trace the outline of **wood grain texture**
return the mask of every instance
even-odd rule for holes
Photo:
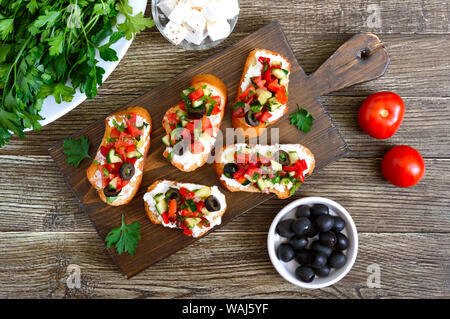
[[[275,271],[267,255],[266,244],[266,232],[228,232],[216,231],[146,270],[129,280],[120,277],[96,233],[0,233],[0,280],[2,284],[0,298],[26,297],[31,298],[224,298],[237,298],[405,298],[417,296],[418,290],[423,298],[450,298],[449,271],[450,234],[419,234],[415,233],[395,234],[380,233],[376,234],[359,233],[359,253],[354,267],[345,278],[334,286],[318,290],[305,290],[289,284]],[[81,288],[68,289],[66,283],[68,276],[67,267],[72,264],[79,265],[81,272]],[[374,264],[381,268],[381,288],[367,288],[368,275],[367,267]],[[13,240],[21,245],[20,252],[9,243]],[[410,249],[413,242],[415,249]]]
[[[294,126],[283,123],[277,125],[279,131],[276,142],[290,144],[301,143],[310,149],[315,157],[316,171],[343,156],[347,151],[347,146],[339,134],[327,113],[317,99],[322,94],[351,85],[377,78],[384,73],[389,63],[389,58],[378,38],[374,34],[356,35],[340,47],[324,64],[323,68],[311,77],[306,76],[296,59],[278,22],[272,22],[226,50],[210,58],[133,101],[124,107],[139,106],[146,108],[151,114],[154,123],[160,123],[167,109],[179,101],[179,94],[194,75],[209,73],[218,76],[227,86],[230,101],[234,100],[234,93],[241,77],[242,67],[250,51],[256,48],[263,48],[278,52],[291,62],[289,99],[295,101],[302,100],[303,104],[315,118],[314,125],[308,135],[300,134]],[[186,246],[196,240],[179,232],[151,224],[143,212],[143,204],[142,197],[147,186],[157,179],[164,179],[208,185],[214,184],[217,177],[209,165],[200,168],[190,173],[184,173],[169,165],[161,155],[164,146],[160,140],[165,134],[162,127],[155,125],[152,131],[152,148],[147,157],[141,187],[133,201],[127,205],[127,224],[138,220],[142,227],[141,249],[132,257],[126,254],[118,255],[114,249],[109,250],[113,259],[124,276],[129,278],[150,265]],[[104,239],[110,230],[118,226],[124,207],[110,207],[100,201],[85,177],[86,162],[74,169],[65,160],[61,141],[48,150],[96,228],[100,236]],[[270,196],[240,192],[232,193],[225,191],[228,207],[220,227],[235,217],[267,200]],[[93,145],[98,145],[104,131],[104,124],[102,118],[73,136],[85,135]],[[222,132],[231,127],[231,102],[229,102],[221,127]],[[288,105],[290,114],[297,110],[296,103],[291,101]],[[368,51],[366,59],[361,57],[361,51]],[[223,141],[229,140],[224,133]]]
[[[0,166],[3,179],[0,188],[0,247],[0,297],[65,298],[118,297],[169,297],[192,298],[207,297],[328,298],[450,297],[448,277],[449,254],[449,184],[450,134],[449,129],[450,65],[449,2],[445,0],[355,0],[306,1],[278,0],[276,6],[269,0],[241,0],[241,14],[235,30],[223,44],[210,50],[198,52],[184,52],[170,45],[155,28],[139,34],[124,58],[93,100],[87,100],[65,116],[45,127],[39,133],[27,133],[27,140],[14,139],[0,150]],[[356,263],[348,277],[333,287],[316,291],[301,290],[283,281],[270,266],[265,247],[265,234],[275,213],[281,208],[282,202],[274,199],[240,216],[213,234],[148,269],[128,282],[119,275],[92,226],[47,154],[47,149],[57,141],[75,132],[245,37],[276,18],[279,20],[301,65],[307,74],[314,72],[338,47],[356,33],[372,32],[380,36],[392,60],[384,77],[323,96],[322,101],[349,146],[351,158],[343,159],[327,167],[304,185],[298,195],[317,195],[330,197],[347,207],[357,223],[361,245]],[[391,90],[402,96],[406,103],[406,118],[396,135],[387,141],[375,140],[361,133],[356,122],[357,109],[367,95],[380,90]],[[427,171],[424,180],[414,188],[404,190],[395,188],[386,183],[379,174],[379,159],[391,144],[407,144],[418,148],[426,158]],[[66,266],[71,263],[83,265],[81,290],[65,288]],[[375,262],[382,263],[382,289],[370,289],[366,287],[367,265]],[[366,22],[370,14],[367,10],[372,3],[381,7],[382,28],[370,28]],[[218,257],[215,268],[229,268],[237,274],[215,272],[208,276],[202,257]],[[196,275],[194,280],[181,284],[176,279],[183,278],[191,265],[196,265],[204,276]]]

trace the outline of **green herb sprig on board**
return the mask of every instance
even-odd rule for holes
[[[131,224],[126,225],[124,221],[124,216],[122,213],[122,223],[121,227],[113,229],[109,232],[105,240],[108,248],[115,246],[117,252],[120,256],[124,252],[126,252],[132,256],[134,255],[136,248],[141,237],[140,232],[141,225],[137,221]]]
[[[52,95],[57,103],[72,101],[77,88],[89,98],[97,96],[97,86],[102,85],[102,78],[105,70],[97,64],[96,51],[104,61],[118,61],[117,53],[110,46],[123,37],[130,39],[143,30],[154,25],[153,20],[144,17],[142,13],[134,14],[127,0],[49,0],[45,1],[29,0],[0,0],[0,147],[9,141],[12,133],[24,139],[24,129],[29,128],[39,130],[41,127],[38,121],[43,119],[40,114],[45,97]],[[125,18],[122,23],[117,23],[117,17],[120,12]]]

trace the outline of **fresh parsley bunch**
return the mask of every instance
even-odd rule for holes
[[[89,98],[97,96],[97,86],[102,84],[102,77],[105,70],[97,65],[98,61],[95,56],[97,50],[104,61],[118,61],[117,54],[110,46],[121,38],[130,39],[137,33],[155,24],[152,20],[144,17],[142,12],[135,15],[127,0],[0,0],[0,147],[10,140],[11,132],[24,139],[24,128],[40,129],[39,120],[43,119],[40,114],[44,99],[50,95],[54,96],[56,102],[71,101],[77,87]],[[121,12],[125,17],[124,23],[117,23],[117,16]],[[114,25],[118,31],[113,30]],[[107,43],[102,43],[108,38]]]

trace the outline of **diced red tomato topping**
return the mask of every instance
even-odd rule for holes
[[[181,196],[187,199],[193,199],[195,197],[195,193],[191,191],[186,188],[182,187],[180,187],[179,191]]]
[[[189,94],[189,98],[191,101],[195,101],[199,99],[204,96],[204,92],[202,88],[200,87],[196,89],[196,90]]]
[[[207,116],[204,116],[202,119],[202,131],[207,133],[208,135],[212,136],[213,134],[213,129],[211,121]]]
[[[127,162],[131,163],[131,164],[135,165],[135,164],[137,160],[137,158],[127,158]]]
[[[271,116],[272,118],[272,114],[269,113],[271,112],[266,111],[261,115],[260,119],[259,117],[260,122],[267,122],[267,121]]]
[[[255,77],[252,79],[254,83],[259,87],[257,88],[264,89],[264,85],[266,84],[266,81],[261,78],[261,76],[257,76],[259,77]]]
[[[168,213],[166,212],[165,211],[162,215],[163,220],[165,224],[168,224],[169,222]]]
[[[235,109],[233,109],[233,114],[232,112],[233,117],[244,117],[245,115],[245,111],[243,107],[238,107]]]
[[[130,132],[131,136],[135,138],[139,136],[143,135],[143,129],[139,129],[136,124],[137,116],[136,114],[132,113],[125,115],[125,121],[127,125],[127,130]]]
[[[172,128],[176,127],[176,126],[179,121],[177,116],[176,113],[171,113],[167,114],[167,119],[170,127]]]
[[[186,229],[183,231],[183,234],[190,236],[192,235],[192,230]]]
[[[108,147],[102,146],[100,148],[100,153],[105,157],[107,156],[111,148],[112,147]]]
[[[186,111],[185,105],[184,101],[180,101],[179,106],[179,107],[182,111]]]
[[[112,138],[118,138],[120,135],[119,129],[118,131],[115,127],[113,128],[112,128],[110,136]]]
[[[239,100],[246,102],[248,102],[250,97],[249,98],[250,92],[255,91],[255,89],[253,85],[250,85],[247,89],[247,90],[242,93],[239,97]]]
[[[204,150],[203,143],[202,145],[201,141],[194,141],[196,142],[192,143],[190,149],[192,154],[198,154],[203,152]]]
[[[281,87],[278,82],[278,79],[275,79],[271,81],[267,86],[267,88],[271,91],[275,93],[279,91],[281,88]]]
[[[221,103],[221,97],[219,96],[211,96],[211,99],[215,100],[217,103],[218,104],[220,105]]]
[[[216,106],[215,104],[211,113],[211,115],[216,115],[220,113],[221,111],[220,104],[216,104]]]

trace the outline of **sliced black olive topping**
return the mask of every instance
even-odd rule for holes
[[[250,110],[245,113],[245,119],[247,124],[253,127],[255,127],[259,125],[260,123],[258,119],[256,119],[255,114],[251,111]]]
[[[129,180],[133,177],[135,173],[135,169],[133,164],[126,162],[125,164],[124,162],[120,168],[119,173],[122,180]]]
[[[208,211],[212,212],[217,211],[221,209],[221,206],[219,201],[215,196],[211,195],[207,197],[205,201],[205,206]]]
[[[113,189],[108,186],[106,186],[103,190],[105,196],[108,197],[114,197],[118,195],[121,191],[122,190],[119,190]]]
[[[181,196],[179,190],[174,188],[170,188],[165,194],[167,201],[174,199],[178,202],[181,200]]]
[[[224,169],[223,171],[225,176],[229,178],[233,178],[233,174],[239,170],[237,164],[233,163],[227,163],[226,165],[225,163]]]
[[[188,114],[188,118],[193,119],[199,119],[203,117],[203,116],[206,112],[206,107],[203,105],[199,106],[201,107],[193,108],[188,108],[187,112]]]
[[[279,150],[274,155],[274,160],[281,164],[282,165],[290,165],[289,155],[285,151]]]
[[[188,145],[187,141],[183,140],[181,140],[181,141],[174,145],[173,150],[175,155],[182,156],[185,152],[188,146]]]

